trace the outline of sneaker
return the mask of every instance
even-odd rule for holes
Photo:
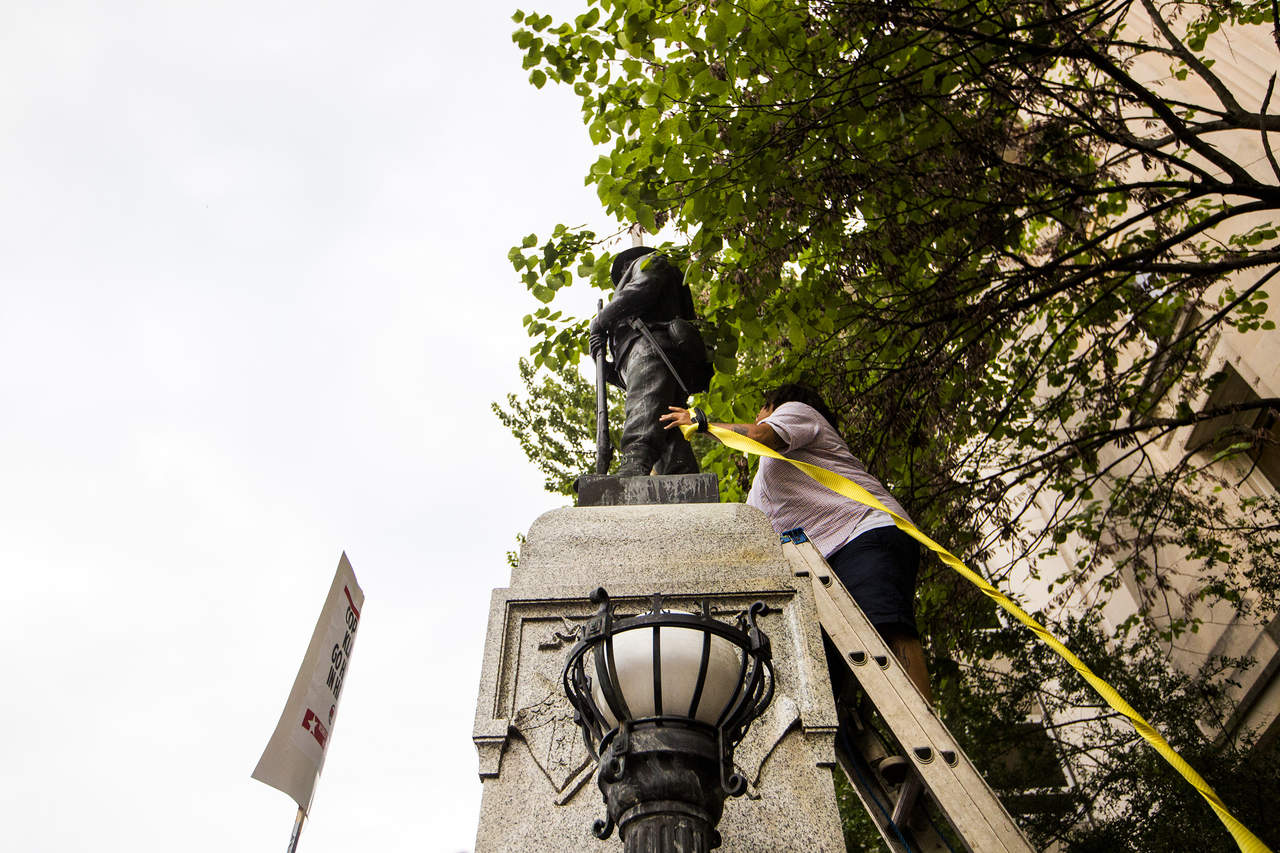
[[[906,779],[910,765],[906,758],[902,756],[895,755],[885,757],[876,766],[881,777],[891,786],[901,785]]]

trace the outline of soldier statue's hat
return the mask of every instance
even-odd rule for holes
[[[633,261],[642,256],[655,252],[654,247],[636,246],[618,253],[611,264],[611,278],[615,287],[618,285],[626,270]]]

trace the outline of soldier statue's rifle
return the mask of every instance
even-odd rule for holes
[[[602,475],[608,473],[614,450],[609,436],[608,405],[605,353],[602,348],[595,359],[596,373],[596,442],[597,446],[596,473]],[[598,311],[603,310],[603,300],[598,301]]]

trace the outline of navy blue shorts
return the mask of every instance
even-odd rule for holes
[[[894,526],[873,529],[860,535],[840,548],[827,559],[833,570],[875,627],[883,634],[888,630],[904,631],[913,636],[919,637],[914,615],[915,584],[920,561],[920,550],[917,541]]]

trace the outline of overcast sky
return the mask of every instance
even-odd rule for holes
[[[505,260],[508,248],[529,232],[602,219],[583,177],[593,157],[571,92],[530,87],[510,37],[512,4],[498,3],[235,2],[16,0],[0,16],[0,541],[6,646],[0,717],[5,743],[0,799],[5,849],[19,851],[283,851],[296,809],[285,795],[248,778],[278,718],[342,550],[346,550],[368,598],[329,754],[300,851],[470,851],[481,792],[470,738],[490,589],[508,582],[504,553],[540,512],[560,504],[487,408],[519,385],[515,361],[527,348],[520,317],[536,307]],[[525,8],[574,14],[578,4],[559,0]]]

